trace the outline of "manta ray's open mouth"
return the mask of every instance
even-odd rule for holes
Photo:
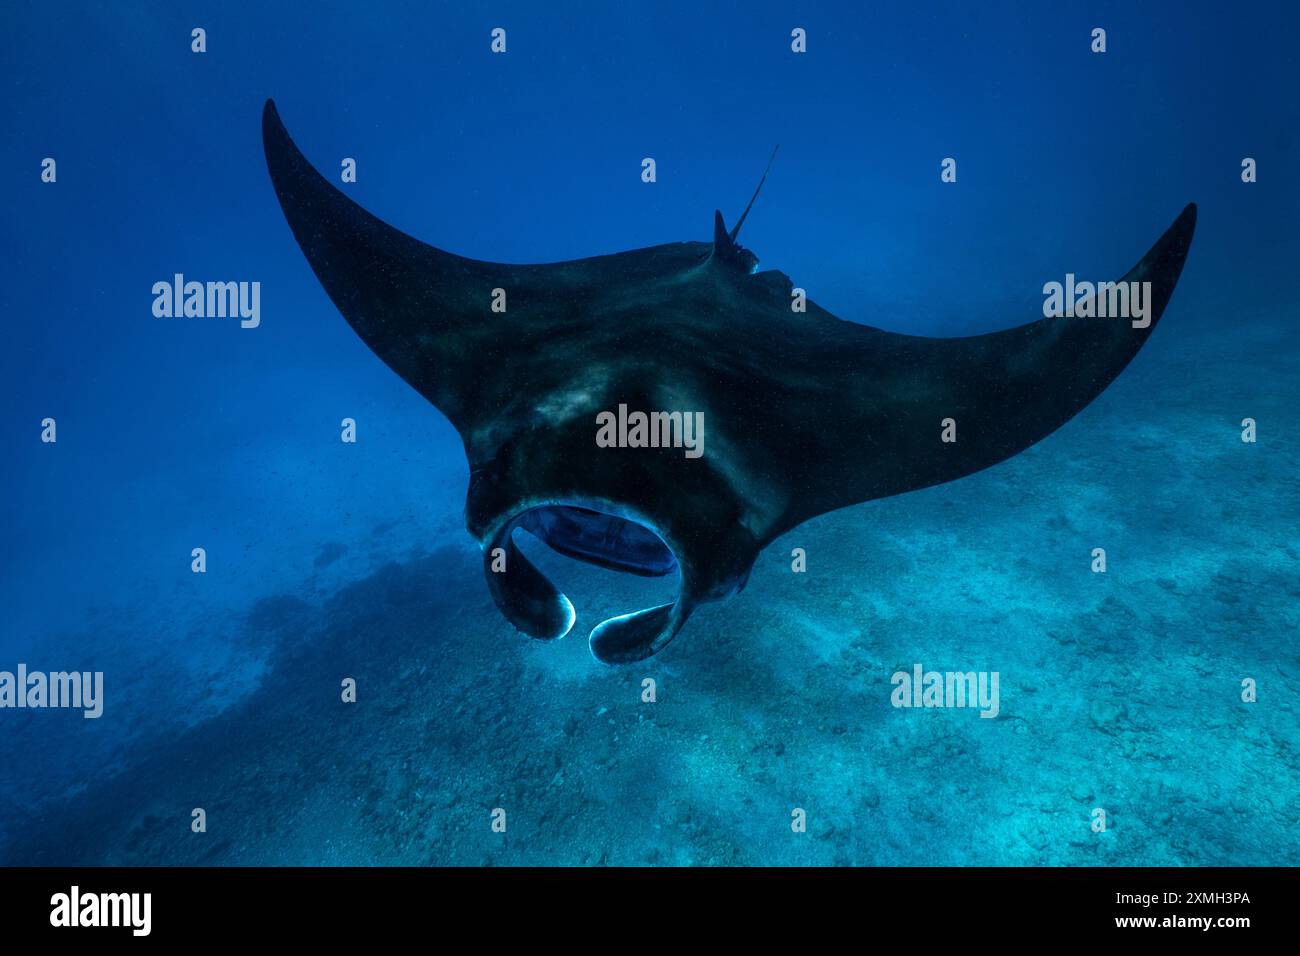
[[[612,570],[647,576],[663,576],[677,569],[677,561],[670,549],[654,531],[628,519],[582,507],[563,505],[550,505],[529,510],[517,519],[515,526],[529,532],[544,542],[553,550],[566,556]]]
[[[679,570],[679,562],[667,542],[641,517],[614,513],[616,506],[590,507],[588,503],[554,502],[530,506],[508,518],[492,537],[488,552],[489,585],[500,608],[518,629],[538,639],[553,640],[566,635],[577,619],[572,603],[536,568],[514,542],[514,531],[525,530],[561,555],[610,570],[650,577],[663,577]],[[611,663],[643,656],[647,645],[654,643],[679,614],[678,601],[611,618],[597,626],[591,633],[592,652],[600,659]]]

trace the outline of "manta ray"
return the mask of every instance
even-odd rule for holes
[[[642,660],[665,648],[700,603],[724,599],[743,589],[760,552],[775,539],[817,515],[969,476],[1015,456],[1060,428],[1105,390],[1153,333],[1182,271],[1195,227],[1196,207],[1190,203],[1122,281],[1150,283],[1146,328],[1122,319],[1052,317],[974,337],[935,338],[901,334],[838,319],[808,299],[794,309],[799,293],[785,273],[757,269],[758,258],[736,241],[749,206],[730,231],[716,211],[712,242],[685,241],[557,263],[516,265],[468,259],[425,244],[373,216],[318,174],[292,141],[271,100],[263,113],[264,151],[274,191],[303,254],[338,311],[375,355],[448,418],[463,441],[469,469],[465,525],[483,550],[487,587],[504,617],[520,632],[546,642],[566,635],[577,618],[572,602],[517,548],[513,533],[525,530],[562,555],[617,571],[650,576],[678,573],[677,600],[608,619],[590,632],[591,653],[608,665]],[[603,447],[596,442],[597,420],[621,408],[703,413],[708,452],[693,458],[672,447]]]

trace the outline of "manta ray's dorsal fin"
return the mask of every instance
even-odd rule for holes
[[[715,209],[714,235],[713,239],[714,251],[715,255],[718,254],[719,250],[734,247],[735,243],[729,235],[721,211]]]
[[[715,210],[713,253],[713,259],[752,274],[758,263],[757,256],[737,243],[737,236],[757,197],[769,173],[779,146],[774,149],[760,181],[743,212],[733,228],[728,232],[720,210]]]

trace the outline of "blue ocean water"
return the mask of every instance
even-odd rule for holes
[[[645,4],[330,4],[311,11],[239,2],[114,9],[57,3],[8,11],[0,46],[7,134],[0,142],[6,212],[0,224],[5,312],[0,669],[104,671],[104,714],[0,709],[0,862],[12,864],[1295,864],[1300,809],[1297,733],[1300,489],[1297,467],[1300,68],[1295,5],[1146,4]],[[551,646],[524,640],[495,611],[462,512],[468,473],[457,432],[366,349],[326,297],[285,224],[262,158],[260,114],[271,96],[303,152],[327,175],[356,158],[355,200],[415,237],[466,256],[506,262],[547,262],[711,236],[713,209],[738,217],[776,143],[781,151],[741,239],[838,317],[917,335],[966,335],[1019,325],[1040,316],[1046,277],[1123,274],[1191,200],[1200,218],[1188,264],[1159,330],[1117,382],[1066,427],[1015,459],[962,481],[818,517],[764,552],[743,595],[700,610],[673,644],[647,663],[610,670],[592,659],[583,636],[599,621],[654,601],[660,586],[534,551],[578,606],[575,633]],[[914,666],[1001,674],[1000,716],[891,707],[891,675]],[[153,317],[151,286],[174,276],[261,282],[261,322]],[[357,679],[358,703],[340,703],[341,678]],[[342,418],[358,421],[359,442],[339,442]],[[957,159],[957,183],[940,182],[942,158]],[[808,552],[808,573],[790,573],[794,547]],[[192,548],[206,549],[207,573],[191,573]],[[1089,569],[1096,546],[1107,548],[1107,573]],[[1107,52],[1090,52],[1093,28],[1107,30]],[[494,27],[507,30],[507,53],[491,53]],[[793,28],[807,30],[807,53],[791,52]],[[1258,182],[1241,181],[1244,157],[1257,160]],[[43,419],[57,420],[57,443],[41,442]],[[193,28],[206,29],[207,52],[191,52]],[[1242,419],[1257,421],[1258,441],[1241,441]],[[207,832],[191,832],[193,808],[206,810]],[[656,182],[642,182],[642,158],[656,159]],[[57,182],[41,181],[44,158],[57,160]]]

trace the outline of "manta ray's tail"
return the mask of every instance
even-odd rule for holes
[[[754,271],[759,259],[751,252],[738,244],[737,237],[765,182],[779,148],[779,143],[774,149],[762,176],[747,205],[733,228],[728,233],[720,210],[715,210],[713,260],[748,273]]]
[[[774,148],[767,165],[754,192],[745,209],[730,233],[729,238],[734,242],[758,195],[765,182],[779,148],[779,144]]]

